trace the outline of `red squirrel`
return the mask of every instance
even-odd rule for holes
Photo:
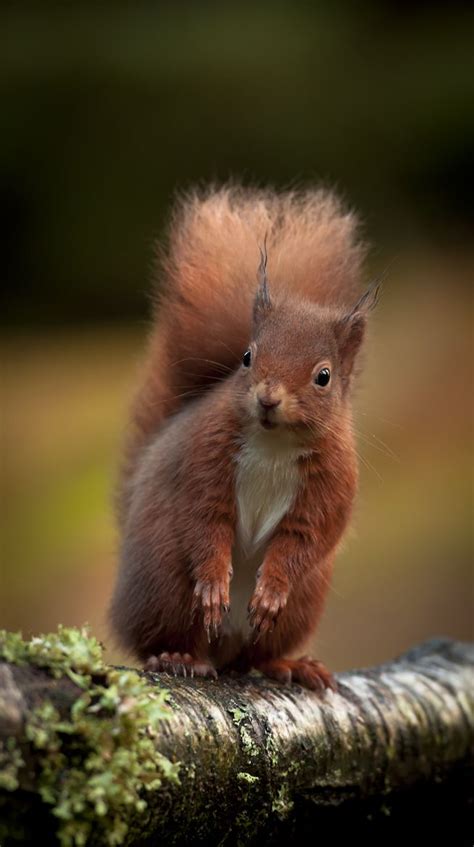
[[[189,194],[179,202],[172,218],[167,249],[159,254],[160,285],[143,382],[134,402],[119,497],[121,548],[119,572],[110,610],[111,623],[122,645],[136,655],[147,669],[183,675],[216,677],[218,671],[256,669],[282,682],[295,682],[314,690],[334,685],[326,666],[310,657],[289,658],[316,629],[328,590],[336,551],[348,523],[357,486],[358,471],[351,424],[351,389],[368,316],[378,297],[374,286],[361,295],[360,280],[365,251],[355,218],[332,193],[321,189],[282,192],[226,186]]]

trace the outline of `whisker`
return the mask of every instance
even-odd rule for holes
[[[221,339],[219,339],[219,343],[223,345],[231,354],[234,359],[235,357],[236,362],[240,362],[240,357],[236,355],[236,354],[235,350],[233,350]]]
[[[201,385],[201,386],[173,395],[167,397],[149,404],[150,408],[169,403],[182,398],[197,398],[203,396],[210,387],[207,385]],[[247,397],[245,392],[236,391],[234,395],[235,399],[243,400]],[[225,381],[225,378],[220,379],[216,378],[217,382]]]
[[[383,478],[373,465],[355,448],[355,452],[357,456],[362,463],[367,469],[372,471],[376,475],[380,482],[383,482]]]
[[[404,429],[400,423],[389,420],[385,418],[381,417],[370,411],[364,411],[360,409],[356,409],[355,416],[362,415],[369,417],[372,417],[377,420],[381,422],[389,425],[401,430]]]
[[[363,454],[354,447],[355,453],[359,460],[368,470],[372,471],[381,482],[383,482],[383,478],[377,470]],[[317,437],[320,434],[315,431],[312,425],[313,423],[319,427],[324,423],[310,416],[308,416],[305,420],[306,424],[312,433]],[[340,442],[342,440],[336,430],[331,430],[332,437],[336,437]],[[329,431],[329,426],[325,426],[325,431]],[[372,444],[371,446],[377,446]]]
[[[147,405],[152,408],[156,406],[162,405],[180,399],[184,397],[197,397],[201,396],[205,392],[202,390],[190,390],[179,394],[170,396],[154,402]]]
[[[400,459],[387,445],[380,441],[381,447],[379,444],[375,444],[366,434],[357,429],[358,428],[353,427],[354,433],[366,444],[379,452],[383,455],[387,457],[392,459],[400,464]],[[377,436],[373,435],[374,439]]]
[[[228,366],[223,363],[212,360],[206,358],[196,357],[186,357],[171,364],[171,367],[181,364],[188,361],[196,361],[208,363],[220,368],[224,371],[231,373],[234,372],[234,368]]]
[[[217,381],[221,382],[226,380],[228,378],[227,375],[223,376],[218,376],[199,374],[199,373],[184,371],[180,371],[184,376],[197,377],[203,379],[203,385],[205,385],[207,380]]]
[[[392,457],[398,461],[400,461],[400,457],[394,452],[390,446],[386,444],[386,443],[373,433],[369,433],[371,434],[367,434],[366,433],[367,437],[375,439],[381,447],[384,447],[389,453]]]

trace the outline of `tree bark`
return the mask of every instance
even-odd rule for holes
[[[320,696],[296,686],[285,687],[258,676],[220,677],[218,681],[179,679],[148,673],[149,684],[170,690],[171,718],[161,723],[156,745],[165,756],[180,763],[180,785],[166,784],[152,796],[146,817],[134,816],[129,843],[226,844],[279,843],[296,834],[302,844],[315,842],[315,829],[328,826],[341,837],[383,838],[384,826],[404,834],[408,815],[424,815],[424,836],[441,829],[439,810],[455,817],[460,840],[449,843],[468,844],[474,744],[474,646],[445,640],[435,640],[417,647],[392,662],[373,669],[345,673],[337,676],[338,692]],[[26,710],[48,698],[61,710],[69,709],[78,693],[70,680],[53,680],[45,671],[5,664],[0,678],[3,682],[0,737],[12,735],[21,740]]]

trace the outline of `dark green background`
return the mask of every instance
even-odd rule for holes
[[[282,183],[319,179],[336,185],[362,213],[370,239],[377,244],[381,262],[414,241],[465,242],[473,206],[473,187],[469,179],[474,153],[474,16],[472,4],[369,2],[273,2],[250,3],[154,2],[6,5],[1,15],[0,54],[3,58],[0,157],[2,232],[5,244],[2,262],[9,292],[7,316],[16,322],[41,323],[121,319],[144,315],[153,238],[160,233],[173,192],[195,182],[239,176],[248,181]]]

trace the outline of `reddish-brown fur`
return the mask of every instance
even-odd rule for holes
[[[332,683],[323,665],[307,658],[289,661],[285,656],[300,647],[317,626],[329,585],[336,549],[349,519],[358,480],[351,426],[350,396],[354,365],[374,296],[369,294],[358,301],[362,248],[356,240],[354,219],[332,195],[319,191],[275,193],[233,187],[188,197],[181,205],[171,228],[169,249],[162,260],[162,292],[152,333],[144,383],[135,400],[120,497],[122,545],[120,570],[111,608],[111,620],[121,642],[152,669],[215,676],[216,669],[256,667],[284,682],[292,679],[312,688]],[[236,477],[242,445],[265,425],[269,438],[288,438],[298,447],[298,489],[292,504],[264,543],[263,558],[249,602],[250,638],[239,632],[226,632],[233,550],[238,524]],[[329,388],[315,386],[313,377],[323,365],[331,368]],[[257,297],[256,273],[264,241],[268,255],[268,280],[262,263]],[[239,363],[249,344],[253,358],[248,369]],[[279,403],[262,412],[262,403]]]

